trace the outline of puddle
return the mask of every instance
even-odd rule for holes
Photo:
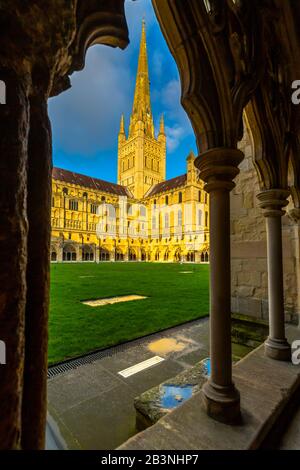
[[[136,295],[127,295],[125,296],[121,296],[109,298],[105,298],[93,300],[90,300],[82,301],[83,304],[93,307],[104,306],[106,305],[129,301],[146,299],[148,297]]]
[[[148,345],[148,349],[152,352],[158,354],[169,354],[167,353],[182,351],[186,346],[186,344],[177,340],[173,338],[164,338],[152,342]]]
[[[182,403],[188,399],[192,396],[193,389],[193,385],[185,385],[181,386],[175,385],[163,385],[161,389],[160,406],[165,409],[171,409],[175,408]]]
[[[201,361],[204,366],[204,373],[206,377],[209,377],[211,374],[211,363],[210,358],[205,358],[205,359]]]

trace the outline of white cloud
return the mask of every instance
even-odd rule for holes
[[[167,148],[170,153],[171,153],[177,149],[181,142],[182,138],[186,136],[186,129],[183,127],[175,124],[173,127],[168,126],[167,125],[165,129],[167,138]]]
[[[154,95],[156,100],[161,102],[164,108],[165,121],[166,125],[167,145],[168,151],[171,153],[177,149],[183,139],[189,136],[193,136],[194,134],[191,124],[180,102],[181,94],[181,85],[179,79],[172,79],[166,84],[164,88],[160,90],[156,90]]]

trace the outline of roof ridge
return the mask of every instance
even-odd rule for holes
[[[76,172],[62,168],[58,167],[53,167],[52,170],[57,170],[70,173],[76,176],[82,176],[88,178],[89,178],[94,181],[100,181],[109,184],[127,189],[127,187],[123,185],[109,181],[99,178],[81,173]]]
[[[53,167],[52,171],[52,175],[53,179],[64,181],[71,184],[76,184],[83,187],[91,188],[94,190],[102,191],[108,193],[119,195],[125,195],[129,197],[133,197],[129,189],[125,186],[121,185],[101,179],[75,172],[65,169],[57,167]]]

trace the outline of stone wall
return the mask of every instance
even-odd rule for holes
[[[266,234],[265,221],[261,210],[258,206],[256,195],[260,192],[258,177],[252,158],[253,152],[250,138],[246,132],[239,146],[246,156],[240,167],[240,173],[236,179],[236,185],[231,195],[231,247],[232,269],[232,311],[264,319],[268,319],[268,295]],[[283,229],[283,248],[284,270],[285,306],[286,320],[298,323],[300,312],[300,296],[299,281],[300,277],[299,258],[299,225],[286,214],[282,219]],[[287,208],[287,213],[293,206],[292,201]]]

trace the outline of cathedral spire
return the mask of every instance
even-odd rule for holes
[[[131,118],[131,134],[134,130],[134,126],[137,121],[142,121],[145,127],[145,133],[150,136],[153,136],[154,128],[151,108],[150,91],[150,87],[147,52],[146,33],[145,21],[143,18],[142,25],[142,29],[140,47],[138,65],[136,80],[134,99]]]

